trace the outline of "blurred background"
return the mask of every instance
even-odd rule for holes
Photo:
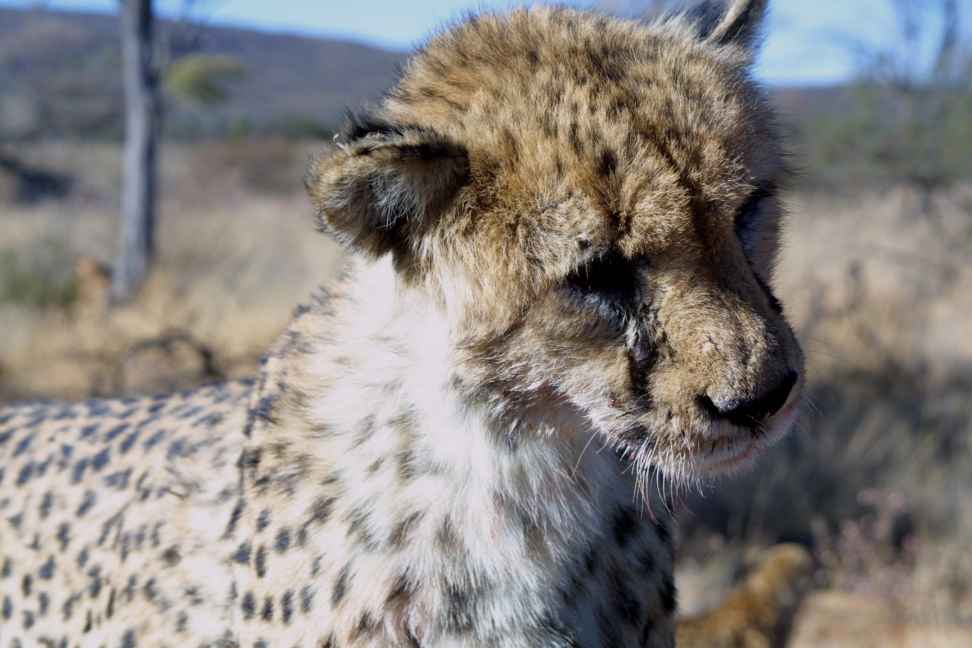
[[[294,306],[341,269],[341,253],[329,240],[314,234],[301,183],[305,161],[342,122],[344,109],[375,100],[395,80],[397,67],[429,31],[476,8],[502,8],[508,3],[443,0],[269,3],[261,0],[82,0],[43,2],[0,0],[0,403],[29,398],[74,398],[167,390],[254,373],[259,356],[286,324]],[[810,404],[800,432],[772,452],[753,473],[690,496],[681,529],[679,584],[684,614],[703,613],[751,575],[767,548],[788,541],[809,550],[814,566],[803,602],[789,645],[972,645],[972,241],[972,0],[776,0],[756,73],[778,110],[798,172],[787,197],[791,213],[776,286],[808,352]],[[597,3],[601,10],[638,17],[678,7],[678,2],[619,1]]]

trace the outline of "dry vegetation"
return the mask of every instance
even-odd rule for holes
[[[750,548],[788,541],[813,548],[816,586],[829,592],[809,598],[797,623],[796,645],[971,645],[961,624],[972,624],[972,384],[972,268],[968,267],[972,221],[972,191],[952,191],[938,196],[933,218],[919,216],[919,197],[903,189],[831,195],[800,193],[791,196],[792,219],[777,284],[807,348],[811,373],[811,404],[801,432],[773,451],[756,472],[691,499],[683,528],[682,597],[686,610],[701,611],[744,570]],[[168,145],[164,152],[159,264],[137,302],[111,311],[102,304],[104,276],[98,263],[110,260],[115,248],[115,197],[119,189],[118,152],[109,144],[47,142],[17,152],[24,162],[73,177],[69,197],[15,204],[11,194],[0,205],[0,398],[72,397],[181,387],[215,377],[253,372],[260,353],[285,324],[294,305],[339,271],[341,255],[332,243],[313,232],[309,208],[299,188],[303,162],[315,144],[267,139]],[[857,627],[840,620],[846,609],[859,610]],[[827,635],[836,626],[849,628],[850,636]],[[719,547],[719,561],[705,561]]]
[[[41,201],[28,206],[0,205],[0,331],[0,395],[11,397],[78,397],[130,391],[153,391],[185,386],[204,378],[200,349],[212,351],[216,373],[233,376],[253,372],[260,354],[284,326],[293,308],[323,280],[336,274],[341,254],[326,238],[314,235],[309,207],[300,190],[305,148],[275,140],[251,140],[244,142],[208,142],[189,150],[175,146],[164,151],[158,265],[137,301],[123,308],[106,310],[96,272],[85,261],[78,273],[79,260],[109,261],[116,247],[116,207],[119,162],[117,151],[109,145],[49,143],[31,149],[30,162],[78,171],[82,178],[70,201]],[[157,343],[175,336],[173,344]]]

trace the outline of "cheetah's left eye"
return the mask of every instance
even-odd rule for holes
[[[761,205],[775,194],[775,185],[768,183],[756,188],[739,209],[735,217],[735,228],[736,234],[742,244],[747,257],[752,258],[752,251],[759,234]]]
[[[751,265],[755,257],[755,249],[760,237],[761,219],[761,205],[775,194],[775,185],[767,184],[757,188],[740,208],[736,216],[735,223],[736,234]],[[766,296],[770,306],[776,313],[782,313],[782,305],[773,293],[766,280],[762,277],[757,269],[753,268],[754,277]]]
[[[637,276],[632,264],[620,252],[611,251],[593,259],[575,270],[566,279],[565,284],[572,299],[584,306],[595,310],[607,319],[613,320],[623,317],[624,313],[637,296],[638,286]]]

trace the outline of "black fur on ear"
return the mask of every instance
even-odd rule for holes
[[[688,10],[687,14],[696,24],[700,36],[704,41],[718,45],[736,45],[751,49],[755,49],[759,42],[760,33],[767,11],[769,0],[705,0]]]
[[[305,177],[305,185],[316,209],[319,227],[348,247],[377,257],[394,250],[404,254],[435,221],[437,216],[447,207],[468,178],[469,163],[466,149],[429,129],[393,123],[378,116],[351,117],[345,130],[335,138],[336,146],[312,162]]]

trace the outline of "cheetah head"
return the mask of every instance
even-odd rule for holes
[[[390,257],[402,288],[425,291],[450,323],[455,385],[500,413],[560,404],[584,412],[599,433],[641,469],[677,479],[725,473],[746,463],[790,428],[801,397],[803,353],[770,287],[782,215],[778,192],[787,174],[772,114],[749,72],[767,0],[705,2],[695,10],[646,25],[568,9],[539,8],[473,18],[430,40],[407,65],[399,83],[367,117],[355,119],[336,145],[312,164],[306,181],[322,227],[364,257]]]

